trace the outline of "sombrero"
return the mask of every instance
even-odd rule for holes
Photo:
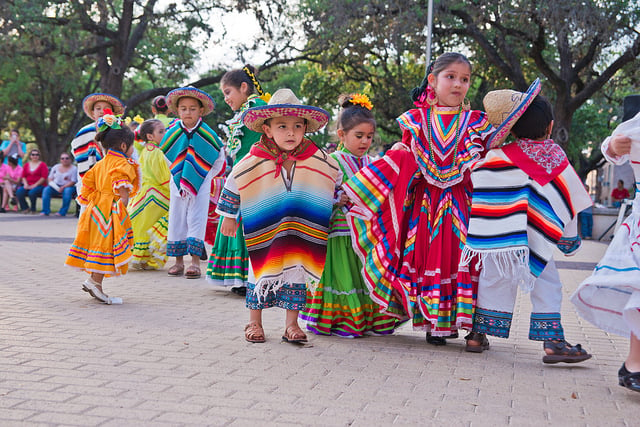
[[[213,100],[209,94],[194,87],[184,87],[171,90],[166,97],[166,101],[171,111],[176,114],[178,112],[177,108],[179,99],[185,97],[195,98],[201,102],[204,109],[203,116],[210,114],[215,109],[215,105]]]
[[[498,146],[506,139],[509,134],[511,129],[541,90],[540,80],[536,79],[530,86],[525,93],[512,90],[499,90],[488,92],[483,100],[484,107],[486,112],[488,121],[497,129],[492,138],[490,146],[494,147]]]
[[[262,126],[266,120],[277,117],[286,117],[290,116],[303,118],[307,120],[307,132],[312,133],[317,131],[323,127],[328,123],[330,117],[328,112],[321,108],[305,105],[301,102],[291,90],[286,88],[277,90],[272,96],[268,104],[251,108],[246,111],[243,116],[243,123],[251,130],[262,133]]]
[[[113,112],[115,115],[119,115],[124,114],[125,107],[122,101],[116,97],[112,95],[104,93],[92,93],[84,98],[82,103],[84,112],[87,116],[93,120],[97,120],[93,116],[93,107],[96,102],[102,101],[106,102],[110,104]]]

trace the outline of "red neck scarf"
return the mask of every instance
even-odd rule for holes
[[[281,150],[275,142],[264,134],[263,133],[260,140],[251,147],[250,153],[258,157],[268,159],[274,160],[276,164],[276,170],[275,177],[279,176],[281,172],[282,166],[285,160],[293,160],[293,161],[309,159],[318,149],[311,139],[303,138],[303,140],[295,149],[288,153]]]
[[[566,168],[569,163],[566,155],[560,146],[550,139],[538,141],[523,138],[502,147],[503,151],[511,161],[541,185],[545,185],[553,180]]]

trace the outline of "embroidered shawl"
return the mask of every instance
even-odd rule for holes
[[[591,200],[580,179],[571,165],[567,162],[563,170],[552,169],[553,179],[543,186],[523,170],[530,170],[533,166],[515,162],[507,156],[504,149],[490,150],[484,159],[471,174],[474,190],[467,239],[461,262],[462,266],[471,262],[476,255],[480,264],[484,256],[493,256],[501,269],[501,274],[512,276],[525,291],[532,289],[533,284],[553,255],[554,247],[566,231],[568,224],[583,210],[591,205]],[[528,163],[535,163],[534,159],[528,158]]]
[[[355,156],[346,149],[343,148],[330,154],[330,156],[336,160],[342,172],[342,184],[346,182],[350,179],[361,169],[371,164],[371,157],[365,154],[361,157]],[[351,235],[346,216],[349,206],[334,207],[331,219],[329,237],[342,236],[349,236]],[[337,195],[337,199],[344,192],[341,188]]]
[[[306,283],[312,286],[320,279],[325,262],[327,238],[336,182],[339,177],[339,168],[336,162],[311,144],[311,157],[296,162],[290,182],[286,182],[281,174],[276,176],[276,163],[271,159],[264,158],[251,153],[233,168],[231,174],[237,185],[245,238],[256,282],[255,291],[259,297],[276,290],[293,277],[306,277]]]
[[[196,196],[202,183],[218,158],[223,145],[217,134],[205,123],[201,121],[190,133],[183,126],[180,119],[166,132],[159,146],[171,164],[170,169],[172,178],[182,195],[190,194]]]
[[[440,107],[436,106],[430,115],[429,109],[423,108],[409,110],[400,116],[397,120],[403,132],[403,142],[411,148],[421,171],[427,182],[440,188],[448,188],[464,180],[464,172],[476,162],[484,151],[494,130],[483,112],[473,110],[465,112],[463,110],[457,118],[459,108]],[[429,134],[429,127],[426,122],[430,116],[432,150],[426,136]]]

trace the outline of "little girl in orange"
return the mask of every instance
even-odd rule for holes
[[[97,125],[99,132],[96,136],[96,140],[101,143],[106,152],[105,157],[86,173],[82,179],[82,189],[77,201],[86,207],[79,219],[76,237],[71,247],[65,264],[90,273],[90,277],[83,283],[83,290],[102,302],[108,304],[122,304],[122,298],[110,297],[103,292],[102,283],[104,277],[126,274],[133,244],[133,235],[130,219],[126,208],[129,196],[138,191],[140,178],[137,165],[130,157],[133,150],[134,133],[108,109],[104,116],[98,120]]]

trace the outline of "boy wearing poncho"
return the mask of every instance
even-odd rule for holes
[[[469,228],[461,265],[473,263],[479,267],[478,296],[472,331],[467,338],[466,351],[481,352],[490,347],[485,334],[508,338],[518,286],[530,294],[532,306],[530,321],[529,340],[543,341],[544,363],[577,363],[592,357],[579,345],[573,346],[565,341],[560,314],[562,294],[562,286],[553,259],[555,245],[567,255],[573,254],[581,244],[577,232],[577,213],[591,205],[591,200],[578,176],[561,148],[550,139],[553,122],[552,107],[546,99],[539,95],[540,83],[537,79],[526,93],[504,90],[489,92],[484,99],[484,105],[490,122],[499,127],[494,137],[497,146],[511,132],[517,140],[492,150],[472,171],[473,195]]]
[[[169,92],[166,97],[170,110],[178,115],[180,119],[166,131],[160,146],[170,164],[171,179],[170,188],[169,223],[167,241],[167,256],[176,257],[176,263],[167,271],[170,276],[180,276],[184,273],[187,278],[192,279],[201,277],[200,260],[205,254],[204,240],[211,181],[225,166],[226,160],[222,142],[216,133],[201,119],[214,110],[214,101],[207,93],[192,87],[182,87]],[[188,255],[192,256],[190,266],[185,270],[184,257]]]
[[[245,339],[250,342],[266,342],[262,322],[262,309],[277,306],[287,310],[283,340],[296,343],[307,342],[307,337],[298,325],[298,311],[304,308],[306,300],[306,284],[316,283],[320,278],[324,266],[329,225],[334,199],[335,187],[340,178],[340,170],[336,161],[317,148],[311,140],[304,138],[305,133],[314,132],[325,126],[329,119],[328,113],[322,109],[302,104],[290,89],[281,89],[274,94],[268,105],[254,107],[244,112],[243,121],[247,128],[263,134],[259,142],[255,143],[247,155],[235,166],[227,179],[216,210],[223,218],[220,231],[224,236],[233,237],[236,232],[244,232],[250,260],[250,267],[245,306],[250,309],[250,321],[245,328]],[[237,230],[237,217],[242,216],[243,230]]]

